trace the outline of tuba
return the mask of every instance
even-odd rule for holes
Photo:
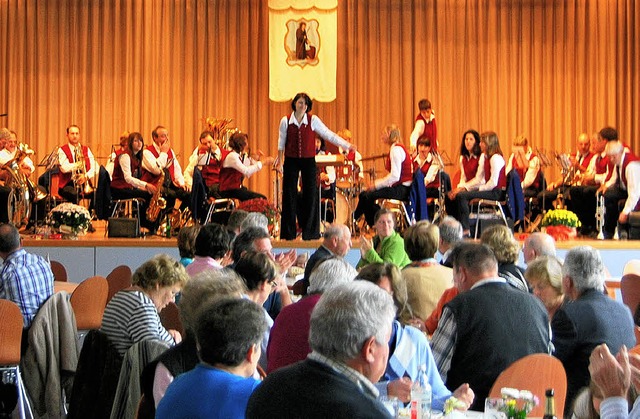
[[[74,159],[76,163],[77,167],[74,171],[72,175],[72,180],[79,195],[88,195],[92,194],[94,190],[91,184],[91,181],[86,177],[86,173],[85,158],[82,152],[82,146],[76,146],[74,150]],[[81,178],[85,179],[84,183],[80,184],[78,183]]]
[[[157,189],[151,198],[150,202],[146,212],[146,216],[149,221],[154,222],[157,220],[159,215],[162,210],[166,208],[167,203],[164,197],[162,197],[162,190],[164,182],[165,176],[164,170],[162,170],[160,176],[159,180],[157,184]]]

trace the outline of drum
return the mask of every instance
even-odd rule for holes
[[[347,189],[352,187],[354,182],[354,173],[353,162],[347,161],[341,166],[336,166],[336,188]]]
[[[345,194],[345,192],[336,190],[336,212],[335,223],[343,225],[351,226],[352,221],[350,218],[352,213],[357,206],[358,202],[358,197],[356,196],[350,199]]]

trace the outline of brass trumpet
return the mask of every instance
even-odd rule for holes
[[[605,211],[606,213],[604,194],[597,193],[596,198],[596,227],[598,231],[597,239],[602,240],[604,239],[603,229],[605,220]]]

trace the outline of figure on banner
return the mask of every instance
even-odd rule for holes
[[[320,37],[318,31],[318,22],[314,20],[309,21],[304,19],[295,21],[291,20],[287,22],[287,33],[285,37],[284,47],[287,55],[287,64],[293,66],[298,65],[303,66],[307,64],[313,65],[317,64],[317,53],[320,43]]]
[[[307,52],[306,48],[308,44],[307,34],[306,27],[306,23],[301,21],[296,32],[296,58],[302,60],[307,59]]]

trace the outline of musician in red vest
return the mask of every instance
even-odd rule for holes
[[[569,194],[572,204],[570,209],[575,212],[582,224],[580,232],[583,236],[596,236],[596,210],[597,206],[596,193],[599,188],[610,178],[613,171],[613,167],[606,153],[605,149],[607,142],[617,140],[617,131],[612,128],[605,128],[600,132],[596,132],[591,136],[590,143],[590,150],[594,155],[582,176],[580,178],[580,185],[572,186],[569,190]]]
[[[516,170],[520,178],[523,191],[525,198],[532,197],[536,197],[541,192],[542,182],[541,164],[540,159],[533,151],[526,136],[522,135],[518,135],[513,142],[513,151],[508,160],[505,171],[507,174],[512,170]]]
[[[438,198],[439,196],[440,181],[439,174],[440,170],[442,169],[431,152],[432,149],[430,140],[427,138],[418,139],[417,148],[417,154],[413,161],[413,171],[421,170],[424,176],[424,181],[426,189],[426,194],[427,198]]]
[[[464,191],[475,190],[484,182],[484,156],[481,151],[480,144],[480,134],[475,130],[471,129],[464,132],[461,142],[459,162],[460,178],[459,183],[452,190],[447,193],[445,200],[447,213],[453,217],[458,219],[456,198],[457,194]]]
[[[505,162],[500,146],[498,137],[496,133],[490,131],[481,134],[480,147],[484,155],[484,183],[475,190],[463,191],[458,193],[455,198],[459,220],[463,227],[463,234],[468,237],[470,233],[469,220],[469,201],[476,198],[492,200],[503,200],[506,187]]]
[[[199,145],[193,152],[189,158],[189,163],[184,172],[185,183],[188,190],[192,190],[193,174],[195,167],[200,168],[203,180],[207,188],[207,193],[209,197],[220,198],[219,189],[219,178],[222,161],[222,152],[213,139],[213,133],[210,131],[205,131],[200,134],[199,141]]]
[[[152,132],[153,143],[143,150],[142,166],[143,170],[141,179],[146,182],[151,183],[158,187],[163,186],[158,184],[161,173],[166,170],[168,177],[165,173],[164,189],[162,193],[167,202],[167,208],[174,208],[179,205],[185,207],[188,205],[190,196],[185,183],[181,166],[177,159],[176,153],[171,148],[168,129],[160,124]]]
[[[89,147],[81,144],[81,137],[78,125],[70,125],[66,130],[66,134],[68,142],[58,149],[58,157],[60,166],[59,187],[58,193],[65,199],[71,202],[77,203],[79,199],[88,199],[93,201],[93,195],[87,187],[90,180],[94,178],[97,169],[97,165],[94,157]]]
[[[389,124],[383,130],[381,136],[381,140],[385,145],[389,146],[389,156],[385,158],[385,169],[389,172],[384,178],[378,179],[364,192],[359,195],[359,201],[354,213],[354,219],[357,220],[364,214],[366,222],[369,226],[373,227],[375,223],[374,219],[377,212],[380,208],[375,201],[382,198],[399,200],[404,201],[408,200],[413,174],[411,157],[408,151],[400,142],[401,138],[399,128],[394,124]]]
[[[148,203],[151,195],[155,193],[157,189],[155,184],[141,180],[142,174],[142,158],[144,146],[144,140],[142,136],[139,132],[133,132],[128,137],[128,141],[124,150],[117,150],[114,164],[113,177],[111,183],[111,192],[113,199],[119,199],[142,198]]]
[[[319,117],[309,113],[312,109],[313,103],[310,97],[305,93],[297,93],[291,103],[292,112],[290,116],[285,116],[281,119],[279,127],[278,158],[276,162],[278,169],[283,171],[281,230],[280,238],[284,240],[294,240],[297,235],[296,225],[298,176],[301,176],[303,201],[300,211],[306,215],[303,220],[299,220],[303,240],[313,240],[319,238],[318,189],[316,179],[315,142],[316,134],[335,145],[355,152],[355,147],[325,126]]]
[[[222,164],[219,175],[220,183],[220,195],[224,198],[233,198],[243,201],[259,198],[266,199],[264,195],[250,190],[243,186],[242,182],[245,177],[249,178],[255,173],[261,170],[265,164],[268,168],[272,164],[274,159],[266,156],[262,162],[260,153],[250,157],[246,152],[248,148],[248,134],[236,131],[229,140],[229,146],[230,150],[222,150],[221,160]]]
[[[633,154],[619,141],[615,140],[607,143],[605,150],[611,162],[614,166],[614,176],[615,180],[613,184],[606,183],[600,187],[599,192],[604,193],[606,211],[605,212],[604,235],[605,239],[612,238],[614,234],[617,222],[618,224],[618,231],[622,239],[627,235],[628,219],[630,212],[640,210],[640,159]],[[617,202],[622,199],[626,199],[623,209],[619,210]]]
[[[431,102],[427,99],[422,99],[418,102],[419,114],[416,116],[414,128],[410,136],[410,146],[412,153],[416,150],[418,140],[423,139],[430,139],[432,150],[438,152],[437,129],[435,117],[435,113],[432,108]]]
[[[591,161],[595,154],[591,150],[589,135],[582,133],[578,136],[576,153],[569,156],[572,167],[572,172],[568,179],[566,174],[562,174],[556,181],[548,182],[546,190],[538,193],[538,201],[542,204],[544,201],[544,209],[548,210],[553,209],[553,202],[557,197],[558,193],[562,193],[569,208],[573,209],[570,198],[570,189],[573,184],[580,184],[582,176],[586,174]],[[582,201],[577,201],[577,205],[582,205]]]

